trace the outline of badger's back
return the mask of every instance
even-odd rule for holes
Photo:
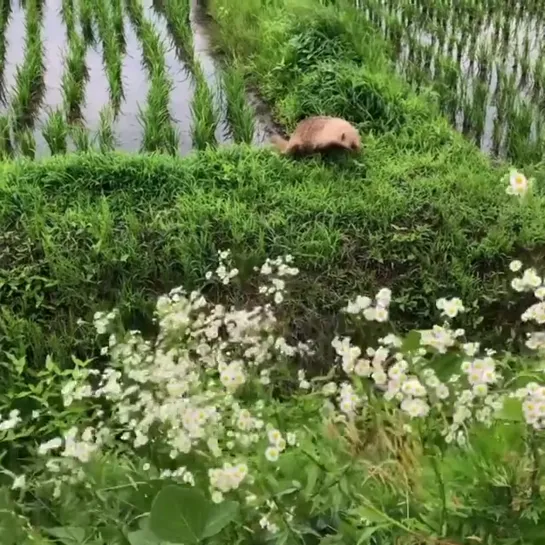
[[[340,147],[348,149],[360,149],[360,139],[358,131],[346,120],[339,118],[327,116],[316,116],[301,121],[297,126],[290,139],[286,151],[288,152],[292,149],[307,152],[319,151],[334,147]]]

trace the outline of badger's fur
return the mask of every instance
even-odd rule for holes
[[[288,155],[303,154],[308,154],[325,151],[335,148],[345,149],[353,151],[360,151],[361,147],[361,140],[357,129],[344,119],[327,116],[314,116],[299,122],[289,140],[287,140],[277,135],[273,135],[271,138],[272,143],[283,153]]]

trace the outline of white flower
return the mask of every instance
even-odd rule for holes
[[[506,189],[506,193],[517,196],[524,196],[528,191],[532,185],[532,179],[528,180],[523,174],[513,169],[510,173],[509,180],[509,184]]]
[[[222,502],[223,500],[223,495],[221,491],[217,490],[213,492],[212,492],[211,496],[212,502],[218,504]]]
[[[24,474],[15,477],[13,481],[11,489],[13,490],[20,489],[24,489],[26,485],[26,478]]]
[[[449,299],[441,298],[436,301],[436,305],[438,309],[442,310],[442,315],[452,318],[456,317],[459,312],[463,312],[465,310],[461,300],[456,297]]]
[[[269,446],[266,450],[265,452],[265,456],[267,460],[271,462],[275,462],[278,460],[280,452],[278,448],[274,446]]]
[[[518,260],[513,260],[509,265],[510,270],[513,272],[518,272],[522,267],[522,262]]]
[[[38,449],[38,454],[40,455],[44,455],[50,451],[51,450],[55,450],[61,447],[63,442],[62,442],[61,438],[59,437],[52,439],[49,441],[40,445]]]

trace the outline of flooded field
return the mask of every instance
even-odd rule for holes
[[[91,148],[149,152],[186,153],[193,149],[235,141],[261,143],[267,136],[267,126],[246,98],[241,74],[234,68],[223,70],[210,53],[205,16],[194,0],[0,0],[0,158],[21,155],[35,157]]]
[[[545,140],[544,114],[545,98],[545,0],[459,0],[455,2],[451,0],[356,0],[368,19],[380,31],[390,44],[392,57],[399,71],[417,88],[432,88],[443,111],[457,128],[477,143],[484,151],[524,163],[542,159]]]

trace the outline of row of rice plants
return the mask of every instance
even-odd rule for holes
[[[61,16],[64,24],[66,28],[66,32],[69,40],[71,35],[75,29],[75,15],[74,4],[73,0],[62,0],[61,9]]]
[[[9,23],[11,12],[11,4],[9,0],[3,0],[0,4],[0,103],[6,106],[6,93],[4,77],[4,71],[6,64],[7,42],[7,30]]]
[[[61,85],[63,96],[63,103],[67,118],[70,123],[74,123],[83,121],[82,110],[85,100],[85,88],[89,79],[89,75],[85,59],[87,50],[87,46],[83,38],[79,35],[77,31],[73,31],[70,35],[68,45],[68,51],[65,61],[65,66]]]
[[[102,44],[103,54],[103,59],[109,86],[110,100],[115,116],[118,116],[124,97],[123,85],[122,78],[122,50],[120,47],[118,34],[114,25],[113,15],[110,0],[95,0],[95,14],[98,32]]]
[[[22,64],[18,65],[16,69],[14,94],[12,99],[11,106],[13,117],[13,128],[16,133],[28,128],[33,128],[38,113],[43,101],[45,89],[44,78],[44,51],[42,39],[42,15],[41,4],[39,0],[26,0],[25,25],[26,32],[25,43],[25,56]]]
[[[95,42],[95,34],[93,26],[93,12],[94,0],[79,0],[78,4],[79,10],[79,17],[82,34],[85,41],[86,45],[93,45]]]
[[[143,135],[141,150],[147,152],[153,152],[157,151],[175,155],[179,148],[179,136],[174,126],[170,110],[170,95],[174,86],[166,65],[166,47],[153,23],[145,17],[142,3],[138,0],[126,0],[127,13],[142,47],[142,61],[149,75],[150,84],[145,107],[139,109],[139,121],[143,128]]]
[[[417,0],[407,3],[396,0],[370,0],[360,7],[368,19],[380,30],[391,45],[392,54],[400,71],[417,87],[432,85],[439,96],[444,113],[461,129],[485,149],[512,159],[527,162],[538,160],[542,154],[545,141],[540,122],[527,123],[529,110],[533,119],[541,118],[539,110],[545,102],[544,65],[545,41],[542,37],[545,31],[542,0],[533,1],[529,9],[520,9],[521,3],[465,0],[454,4],[444,1],[431,3],[426,0]],[[521,143],[515,146],[507,140],[506,133],[516,134]],[[502,105],[510,105],[507,110],[501,110]]]
[[[202,65],[196,55],[193,40],[193,35],[190,22],[191,8],[189,0],[171,0],[162,5],[162,12],[167,22],[167,27],[179,57],[193,76],[194,90],[191,104],[192,122],[191,132],[193,145],[198,149],[204,149],[209,146],[217,146],[216,132],[219,124],[219,117],[220,113],[217,108],[214,93],[207,82]]]

